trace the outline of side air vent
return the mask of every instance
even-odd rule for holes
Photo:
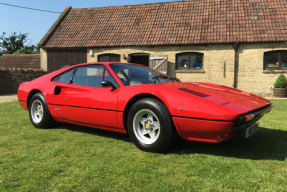
[[[54,91],[54,95],[59,95],[61,92],[61,88],[57,86],[56,86]]]

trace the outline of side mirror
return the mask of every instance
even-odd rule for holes
[[[113,89],[112,90],[118,89],[113,85],[113,83],[112,82],[104,80],[104,81],[101,82],[101,85],[105,88],[112,87]]]

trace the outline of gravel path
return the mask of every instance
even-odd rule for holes
[[[17,94],[9,94],[7,95],[0,95],[0,103],[6,102],[13,101],[17,100]]]

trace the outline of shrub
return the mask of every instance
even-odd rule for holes
[[[280,75],[277,79],[274,85],[274,88],[283,88],[287,87],[287,81],[286,77],[282,74],[280,74]]]

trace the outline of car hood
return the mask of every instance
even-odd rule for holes
[[[194,96],[202,98],[213,102],[224,107],[236,112],[240,114],[249,112],[265,106],[271,103],[270,101],[251,93],[246,92],[241,90],[225,86],[206,83],[193,83],[171,82],[166,83],[161,83],[157,85],[168,87],[191,94]]]

